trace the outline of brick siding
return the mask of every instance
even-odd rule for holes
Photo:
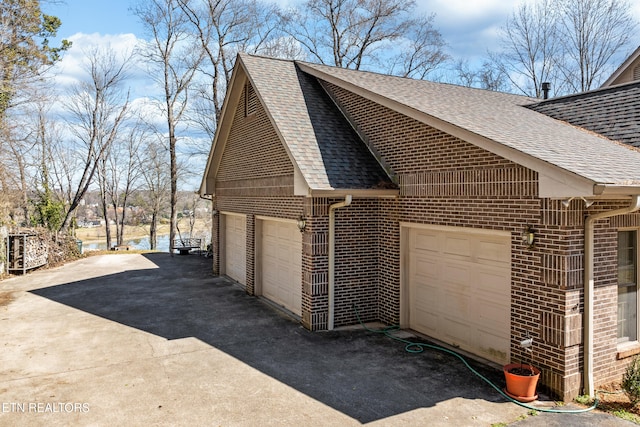
[[[375,199],[355,198],[351,206],[336,210],[335,326],[356,324],[355,307],[363,321],[379,320],[391,325],[401,322],[401,243],[400,222],[506,231],[511,232],[511,360],[527,359],[517,344],[528,333],[535,341],[534,363],[542,369],[542,383],[561,399],[571,399],[582,391],[582,346],[584,215],[625,206],[623,201],[599,202],[586,210],[579,199],[565,209],[559,201],[538,198],[538,175],[529,169],[330,84],[324,85],[362,137],[400,186],[400,197]],[[298,197],[293,195],[293,167],[262,106],[252,106],[253,115],[245,117],[243,108],[238,108],[216,180],[215,210],[247,214],[247,293],[255,294],[255,216],[295,219],[302,213],[308,219],[302,247],[302,323],[311,330],[326,329],[328,316],[328,206],[344,199]],[[616,233],[621,226],[640,226],[640,215],[628,215],[624,217],[598,221],[596,227],[595,359],[594,364],[597,385],[618,380],[628,360],[617,360],[616,343],[617,306]],[[213,219],[214,271],[220,272],[218,220]],[[536,246],[530,249],[522,242],[521,233],[529,225],[535,229]]]
[[[584,217],[586,213],[580,200],[573,201],[567,210],[558,200],[539,199],[537,193],[537,176],[534,172],[484,150],[330,84],[325,84],[332,96],[348,118],[357,125],[358,132],[396,177],[400,185],[401,197],[397,200],[381,200],[379,230],[379,318],[388,323],[397,323],[400,319],[400,249],[398,221],[510,231],[512,235],[511,356],[513,360],[528,359],[517,343],[527,333],[534,337],[536,344],[534,362],[543,369],[542,382],[555,394],[564,399],[571,399],[582,392],[582,345]],[[596,384],[604,384],[618,379],[627,362],[616,360],[617,292],[616,281],[616,228],[605,231],[600,223],[596,235],[595,355],[594,366]],[[536,246],[531,249],[523,245],[520,235],[528,224],[536,230]],[[621,206],[621,202],[612,201],[606,206],[596,204],[587,212],[614,209]]]

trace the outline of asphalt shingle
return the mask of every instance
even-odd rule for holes
[[[393,103],[410,108],[427,116],[431,116],[494,141],[498,143],[600,184],[640,185],[640,151],[555,119],[525,107],[539,101],[528,97],[444,84],[332,67],[316,64],[304,63],[304,70],[310,70],[318,78],[332,78],[335,83],[357,88],[360,92],[385,98]]]
[[[640,148],[640,82],[633,83],[601,89],[579,94],[546,100],[529,106],[533,110],[603,135],[610,139]]]
[[[263,102],[286,144],[287,148],[307,182],[310,188],[322,190],[341,189],[368,189],[389,185],[390,181],[384,170],[314,77],[300,71],[294,62],[241,54],[240,58],[258,95]]]
[[[390,178],[318,82],[323,79],[373,99],[384,99],[387,106],[413,110],[427,122],[433,118],[492,141],[598,184],[619,185],[640,185],[640,150],[616,141],[637,145],[640,138],[639,123],[640,83],[630,85],[623,91],[620,87],[545,102],[527,97],[458,86],[294,61],[284,60],[241,54],[240,58],[259,96],[266,107],[288,150],[311,189],[367,189],[390,185]]]

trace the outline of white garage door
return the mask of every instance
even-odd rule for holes
[[[262,295],[274,302],[286,308],[295,314],[301,315],[302,285],[302,236],[295,223],[270,220],[262,220],[262,226],[261,245]]]
[[[225,214],[224,259],[224,273],[231,278],[242,284],[246,284],[246,215],[240,215]]]
[[[435,229],[410,228],[408,233],[409,269],[409,324],[412,329],[500,364],[509,363],[510,331],[510,235],[496,234],[459,228]]]

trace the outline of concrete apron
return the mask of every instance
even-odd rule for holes
[[[245,295],[244,291],[226,279],[210,275],[210,260],[196,255],[171,257],[167,254],[93,256],[52,270],[42,270],[0,282],[0,425],[43,426],[70,425],[212,425],[343,426],[367,424],[377,426],[418,425],[487,425],[513,422],[529,411],[506,401],[450,357],[433,351],[415,355],[404,352],[402,344],[363,330],[312,333],[257,298]],[[478,369],[499,383],[501,373],[477,365]]]

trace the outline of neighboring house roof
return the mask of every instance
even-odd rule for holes
[[[364,143],[345,127],[345,119],[311,76],[338,86],[538,172],[539,178],[539,193],[541,197],[564,197],[597,195],[608,193],[623,195],[640,193],[640,151],[542,114],[525,107],[540,101],[528,97],[347,69],[295,61],[288,61],[240,54],[238,60],[219,126],[203,183],[217,167],[215,157],[216,145],[224,142],[224,128],[228,125],[225,112],[229,104],[239,100],[237,77],[246,72],[292,159],[298,177],[296,181],[304,180],[309,189],[329,190],[347,186],[366,185],[354,175],[363,174],[376,178],[383,175],[381,167],[370,162],[374,155],[362,149]],[[295,194],[305,194],[299,186]],[[332,134],[340,136],[333,141]]]
[[[603,88],[619,84],[640,80],[640,47],[638,47],[625,61],[602,85]]]
[[[640,148],[640,81],[632,83],[604,88],[588,92],[546,100],[529,106],[529,108],[552,117],[592,131],[605,136],[610,139]]]

